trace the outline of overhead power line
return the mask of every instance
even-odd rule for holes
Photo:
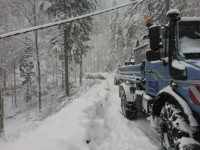
[[[134,5],[135,4],[136,6],[140,4],[140,3],[144,1],[145,0],[140,0],[142,1],[137,2],[139,1],[130,2],[125,4],[110,8],[103,10],[98,11],[91,13],[75,17],[67,19],[64,20],[51,23],[49,23],[42,25],[32,27],[20,30],[12,31],[13,32],[5,33],[0,35],[0,39],[8,38],[9,37],[30,32],[37,30],[43,29],[51,27],[60,25],[71,22],[77,20],[82,19],[88,17],[94,16],[108,12],[114,10],[125,7],[130,5]]]

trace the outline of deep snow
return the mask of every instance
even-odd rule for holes
[[[81,92],[80,97],[72,100],[61,110],[53,115],[42,121],[26,121],[24,125],[16,124],[9,122],[6,123],[6,132],[9,132],[4,139],[0,139],[0,149],[3,150],[86,150],[88,149],[95,150],[156,150],[161,149],[158,132],[151,128],[149,123],[144,116],[140,116],[138,120],[132,121],[125,119],[120,110],[120,100],[118,96],[118,87],[113,85],[113,75],[104,74],[106,80],[84,80],[85,91]],[[11,133],[15,134],[17,129],[20,133],[13,137]],[[16,119],[15,123],[19,121]]]

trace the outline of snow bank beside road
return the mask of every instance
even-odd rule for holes
[[[133,121],[130,127],[130,121],[126,120],[121,114],[120,110],[120,104],[117,91],[117,87],[113,85],[113,77],[108,76],[107,80],[94,80],[94,85],[89,89],[84,92],[79,98],[75,99],[59,112],[43,121],[38,123],[38,127],[31,131],[20,136],[17,140],[13,141],[1,142],[0,145],[0,149],[5,150],[87,150],[91,149],[96,150],[130,150],[128,149],[144,150],[148,149],[151,150],[155,150],[159,149],[150,142],[150,141],[140,129],[139,130],[135,124],[132,129]]]
[[[39,127],[32,131],[28,133],[24,133],[20,138],[13,142],[12,141],[2,142],[0,144],[0,149],[5,150],[45,150],[43,149],[52,150],[84,150],[89,149],[88,144],[91,138],[90,136],[94,133],[90,133],[89,129],[90,130],[92,119],[97,112],[98,114],[98,108],[102,106],[99,101],[102,101],[106,99],[107,91],[105,87],[107,82],[92,81],[97,84],[94,85],[90,82],[86,82],[94,86],[85,93],[80,96],[80,98],[73,100],[71,104],[67,105],[66,107],[56,114],[37,124]],[[100,121],[96,123],[100,125]]]

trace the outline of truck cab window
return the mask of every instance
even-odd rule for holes
[[[161,57],[162,58],[168,57],[168,53],[169,49],[168,51],[169,47],[168,48],[169,43],[168,45],[169,39],[169,33],[167,29],[164,29],[163,34],[163,47],[164,48],[160,49]]]
[[[187,58],[200,58],[200,21],[183,21],[179,22],[179,54]]]

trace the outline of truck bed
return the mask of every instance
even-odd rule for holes
[[[133,81],[140,80],[142,77],[142,73],[141,64],[136,64],[138,65],[134,65],[119,67],[118,70],[118,79],[122,80]]]
[[[144,71],[143,73],[144,69],[145,61],[142,60],[145,60],[145,54],[148,49],[148,45],[147,43],[138,47],[133,50],[133,54],[135,58],[135,61],[136,65],[132,65],[120,67],[118,69],[118,79],[120,80],[131,81],[142,80],[144,77]]]

